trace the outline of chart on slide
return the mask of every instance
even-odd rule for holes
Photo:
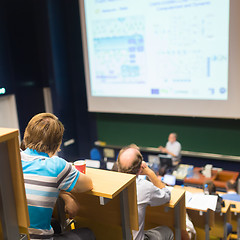
[[[91,90],[92,96],[138,97],[176,99],[185,99],[228,100],[228,73],[229,17],[229,0],[110,0],[89,0],[85,2],[86,30],[88,46],[88,61],[90,76]]]
[[[104,83],[106,84],[111,83],[133,83],[137,84],[144,83],[145,79],[144,72],[145,59],[144,54],[144,26],[143,19],[139,17],[132,17],[126,18],[109,19],[93,22],[94,47],[95,57],[94,61],[96,66],[95,71],[95,77],[99,80],[99,84]]]

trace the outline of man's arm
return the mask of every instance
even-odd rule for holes
[[[59,196],[64,200],[65,206],[65,213],[69,215],[69,218],[73,218],[73,217],[77,216],[77,214],[79,210],[79,204],[73,195],[73,194],[70,193],[65,191],[60,191],[60,192]]]
[[[140,174],[143,175],[147,175],[150,181],[157,187],[161,189],[165,187],[166,186],[156,175],[147,165],[146,162],[143,161],[141,167]]]
[[[158,147],[161,152],[164,153],[168,154],[174,157],[177,157],[175,153],[174,155],[174,153],[169,151],[166,147],[160,146]]]
[[[79,177],[75,185],[71,191],[71,192],[75,193],[74,192],[78,193],[85,192],[91,190],[92,190],[93,186],[93,185],[92,181],[90,177],[84,174],[80,173]]]

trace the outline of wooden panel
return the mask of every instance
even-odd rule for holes
[[[29,217],[28,213],[27,202],[25,192],[25,188],[23,178],[23,174],[20,156],[18,138],[14,138],[8,141],[8,145],[9,157],[12,175],[14,192],[15,197],[17,214],[19,227],[24,228],[30,225]]]
[[[210,233],[211,236],[220,237],[218,238],[223,238],[224,236],[224,214],[226,214],[226,218],[227,222],[231,223],[231,218],[230,205],[228,204],[226,204],[225,208],[222,209],[222,213],[225,213],[223,214],[222,214],[215,212],[215,219],[214,224],[211,228]]]
[[[86,174],[92,178],[94,187],[92,191],[85,193],[73,193],[80,205],[80,209],[75,219],[77,222],[77,226],[86,227],[92,229],[97,239],[122,239],[121,215],[120,202],[120,192],[127,187],[128,191],[128,204],[129,209],[130,225],[132,230],[138,230],[138,214],[137,203],[136,186],[135,175],[106,171],[97,169],[93,169],[87,168]],[[110,200],[104,205],[100,205],[100,200],[99,196],[104,197],[109,196]]]
[[[121,225],[121,220],[120,201],[119,196],[118,196],[111,200],[105,205],[100,205],[99,197],[93,196],[86,194],[83,193],[79,194],[74,194],[78,201],[80,205],[80,209],[78,213],[78,216],[84,217],[89,219],[94,220],[99,217],[99,221],[106,223],[106,224]]]
[[[173,208],[169,208],[165,206],[161,206],[153,207],[148,206],[146,210],[145,224],[145,228],[146,230],[149,229],[162,225],[167,226],[173,230],[174,233],[174,210]]]
[[[137,200],[136,183],[135,181],[131,183],[128,188],[128,197],[129,207],[130,221],[131,227],[133,230],[137,230],[139,229],[138,222],[138,213]]]
[[[104,170],[89,168],[86,169],[86,174],[90,176],[92,178],[93,182],[93,190],[89,192],[88,193],[88,194],[96,196],[100,196],[108,198],[112,198],[111,199],[117,195],[125,188],[135,181],[136,177],[135,175],[116,172]]]
[[[30,225],[26,199],[24,183],[23,178],[22,166],[21,163],[19,146],[18,137],[18,129],[0,128],[0,142],[6,142],[7,144],[8,154],[11,173],[11,175],[13,183],[13,188],[16,206],[17,217],[19,229],[19,232],[22,233],[28,234],[28,226]],[[1,223],[0,225],[0,230],[1,228]]]
[[[224,200],[225,202],[225,204],[233,204],[237,207],[236,208],[230,207],[231,215],[231,222],[233,229],[234,232],[237,232],[237,212],[239,215],[240,211],[240,202],[228,200]]]
[[[170,228],[174,231],[175,229],[175,216],[176,218],[174,209],[179,203],[180,207],[180,213],[181,229],[186,229],[186,219],[185,198],[185,190],[184,190],[180,188],[174,188],[171,193],[171,198],[169,203],[159,206],[154,207],[148,206],[146,210],[145,225],[145,229],[148,229],[156,227],[162,225],[168,226]]]
[[[205,226],[205,214],[206,214],[204,211],[202,215],[199,214],[201,213],[197,210],[187,209],[187,214],[188,212],[189,217],[193,223],[194,227],[203,228],[204,230]],[[209,209],[210,213],[210,223],[209,225],[210,227],[214,225],[214,211],[210,210]]]

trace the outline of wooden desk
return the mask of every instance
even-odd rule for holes
[[[148,206],[146,210],[145,225],[145,229],[150,229],[158,226],[163,225],[170,227],[173,231],[174,232],[175,230],[175,239],[181,239],[181,230],[186,230],[186,218],[185,197],[185,190],[181,189],[176,189],[174,188],[171,193],[171,198],[170,203],[159,206],[154,207]]]
[[[226,204],[230,204],[231,218],[231,222],[233,229],[234,233],[236,230],[237,234],[237,239],[240,239],[240,202],[233,201],[229,200],[224,200]],[[232,207],[231,204],[234,204],[235,206],[236,207]]]
[[[239,174],[239,172],[230,171],[226,171],[224,170],[220,172],[216,171],[217,170],[212,170],[212,176],[211,178],[207,178],[202,174],[200,172],[202,168],[198,167],[195,167],[194,170],[194,177],[190,178],[187,178],[187,176],[184,180],[184,184],[189,184],[195,186],[199,185],[202,186],[206,180],[212,180],[214,184],[217,188],[225,189],[226,187],[226,182],[231,179],[236,181]]]
[[[1,164],[0,173],[0,239],[16,240],[17,239],[28,239],[28,228],[30,224],[27,206],[23,176],[22,167],[20,158],[20,154],[18,138],[18,130],[14,129],[0,128],[0,160]],[[20,238],[19,233],[25,234]]]
[[[211,227],[210,234],[212,236],[218,237],[222,239],[227,239],[227,223],[229,223],[231,222],[231,218],[230,205],[229,203],[225,203],[225,207],[222,207],[221,212],[219,213],[215,212],[215,214],[214,225]]]
[[[219,237],[225,239],[227,239],[227,222],[231,222],[230,204],[226,203],[224,208],[221,209],[221,213],[217,213],[211,210],[203,211],[196,209],[192,209],[187,207],[187,211],[189,215],[192,220],[197,232],[198,239],[208,239],[209,235]],[[203,190],[198,188],[190,187],[184,187],[185,190],[188,191],[193,194],[196,193],[203,193]],[[174,186],[177,188],[182,188],[179,186]],[[208,229],[211,227],[211,230]]]
[[[97,239],[132,239],[132,230],[138,230],[138,216],[136,188],[136,176],[134,175],[97,169],[86,168],[86,174],[92,178],[94,187],[93,190],[86,193],[82,193],[74,194],[81,206],[78,215],[76,219],[78,227],[88,227],[92,229]]]
[[[209,231],[211,226],[213,226],[214,222],[214,213],[213,211],[208,209],[206,210],[193,209],[188,207],[186,207],[188,215],[192,221],[197,233],[197,239],[201,240],[204,239],[209,239]],[[183,187],[175,185],[177,186],[173,187],[178,189],[181,188],[194,194],[195,193],[202,193],[203,191],[202,189],[191,187]]]

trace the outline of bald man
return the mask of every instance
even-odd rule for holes
[[[117,161],[118,167],[118,171],[137,175],[147,175],[150,181],[145,180],[137,177],[136,183],[137,191],[138,216],[139,218],[139,231],[133,231],[133,240],[170,240],[174,239],[173,232],[168,227],[164,226],[160,226],[150,230],[144,231],[145,215],[147,205],[154,206],[158,206],[169,202],[170,198],[170,191],[166,188],[164,183],[159,180],[155,174],[147,165],[143,160],[143,158],[137,146],[135,145],[130,145],[120,150]]]

